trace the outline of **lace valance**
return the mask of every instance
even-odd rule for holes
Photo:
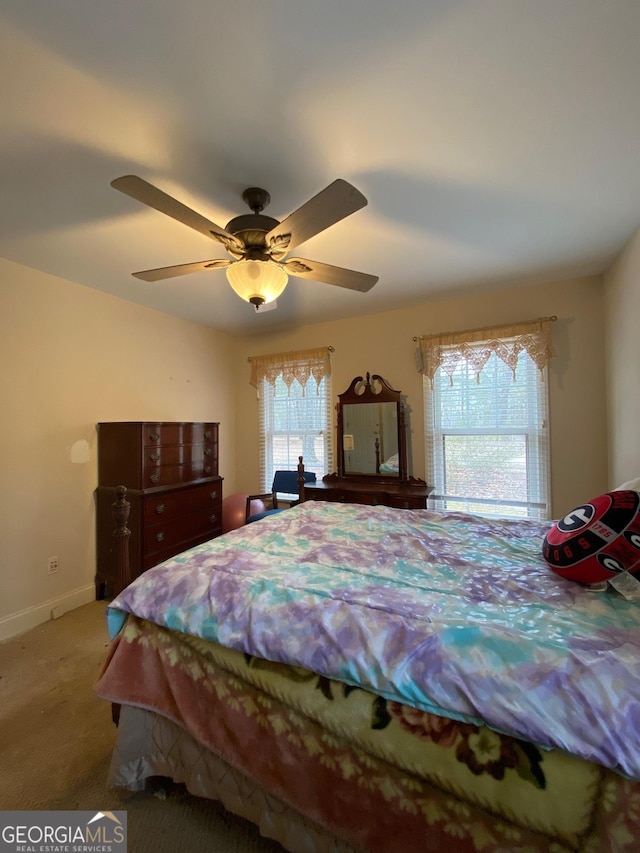
[[[323,347],[311,349],[260,356],[254,356],[249,359],[251,364],[250,384],[256,387],[264,379],[272,386],[280,374],[288,388],[296,378],[303,387],[312,375],[318,384],[322,378],[331,374],[330,353],[333,347]]]
[[[469,364],[478,378],[483,368],[493,353],[511,368],[514,374],[520,353],[525,350],[541,372],[555,354],[551,334],[551,324],[555,318],[548,317],[530,321],[449,333],[442,333],[418,337],[421,359],[421,372],[432,381],[439,367],[453,381],[453,375],[460,362],[465,361]]]

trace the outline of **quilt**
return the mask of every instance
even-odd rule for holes
[[[367,690],[387,701],[473,726],[487,725],[490,729],[547,749],[554,748],[602,765],[632,779],[640,779],[640,616],[637,606],[611,593],[597,594],[552,573],[541,556],[542,541],[549,525],[530,521],[491,520],[470,515],[309,501],[199,546],[144,573],[113,601],[109,610],[110,631],[115,637],[129,612],[168,629],[266,660],[303,668],[323,677]]]
[[[640,786],[611,771],[557,751],[545,751],[484,727],[448,720],[323,677],[309,671],[259,659],[131,617],[115,640],[97,691],[103,698],[155,712],[190,734],[197,743],[259,783],[271,793],[330,832],[369,853],[405,853],[450,848],[463,853],[503,850],[520,853],[633,851],[640,831]],[[203,773],[194,764],[193,752],[183,753],[179,736],[168,748],[173,777],[179,780]],[[129,759],[130,764],[115,776],[136,777],[153,763],[143,748]]]

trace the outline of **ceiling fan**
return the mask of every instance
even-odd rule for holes
[[[376,276],[301,258],[285,258],[293,248],[367,205],[367,199],[354,186],[342,179],[336,180],[280,222],[262,212],[270,201],[270,194],[264,189],[252,187],[245,190],[241,196],[253,213],[236,216],[222,228],[136,175],[125,175],[110,182],[114,188],[217,241],[223,245],[232,260],[214,259],[147,270],[133,273],[136,278],[151,282],[201,271],[226,268],[226,276],[236,293],[256,308],[274,301],[286,287],[289,275],[312,279],[345,288],[362,292],[370,290],[378,280]]]

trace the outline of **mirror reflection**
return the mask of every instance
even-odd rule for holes
[[[398,407],[396,402],[379,402],[361,403],[355,404],[344,404],[342,408],[343,424],[343,445],[344,473],[349,474],[382,474],[393,477],[398,477],[400,472],[398,438]]]

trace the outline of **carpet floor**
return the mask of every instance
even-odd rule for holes
[[[281,846],[260,836],[254,825],[227,812],[221,805],[192,796],[179,789],[152,792],[126,793],[106,788],[107,772],[116,734],[109,704],[96,697],[92,689],[100,673],[108,648],[105,620],[106,602],[92,602],[19,636],[0,643],[0,810],[127,810],[129,853],[168,853],[202,851],[217,853],[283,853]]]

